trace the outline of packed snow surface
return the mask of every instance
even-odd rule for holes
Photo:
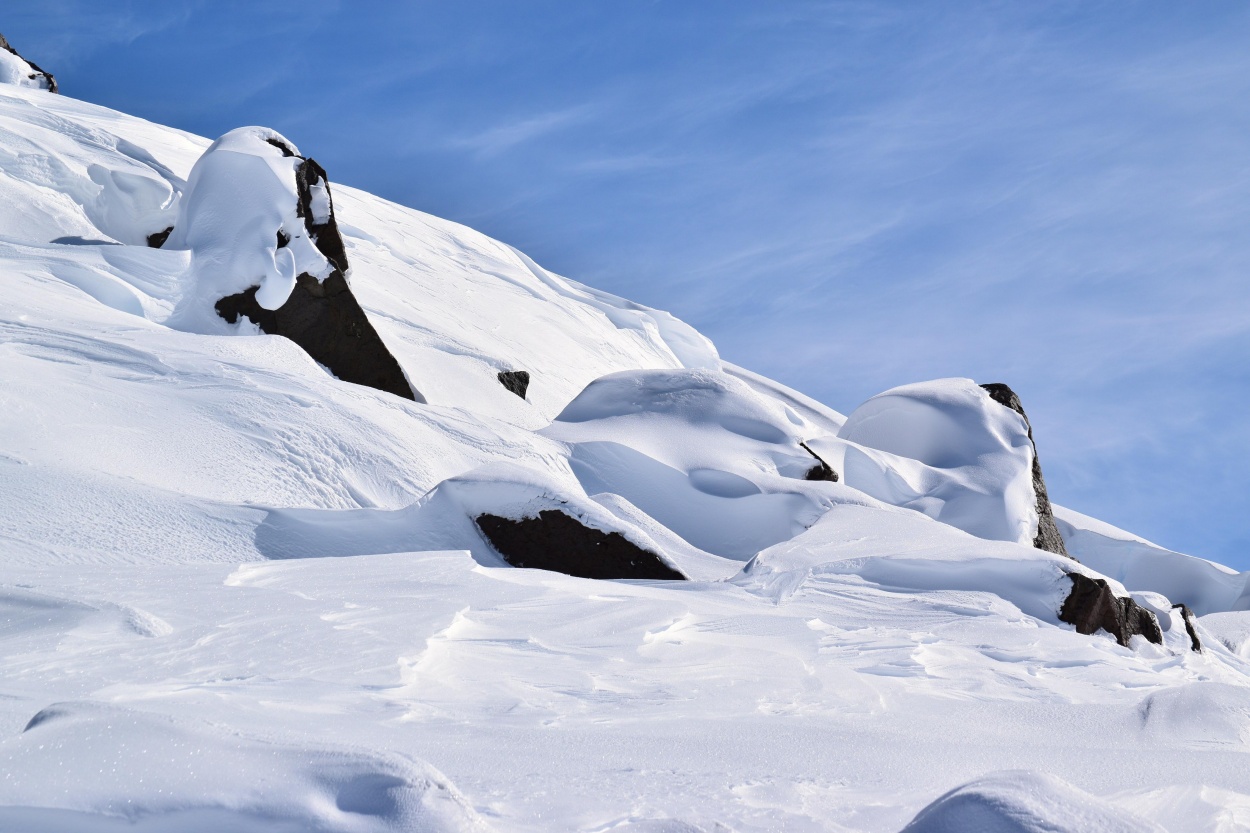
[[[303,229],[291,215],[295,145],[263,128],[238,129],[213,142],[39,90],[0,86],[0,764],[0,829],[64,831],[998,831],[1237,830],[1250,828],[1250,623],[1244,574],[1158,547],[1070,510],[1055,510],[1074,561],[1029,547],[1037,525],[1026,423],[967,379],[897,387],[843,414],[720,358],[708,340],[674,317],[555,276],[504,243],[336,183],[334,210],[350,256],[352,292],[428,405],[336,380],[291,341],[213,318],[213,299],[257,284],[265,306],[281,304],[296,270],[322,274],[313,247],[277,242]],[[473,523],[483,512],[519,520],[550,510],[627,539],[681,571],[689,581],[598,581],[508,566]],[[1078,633],[1058,618],[1075,572],[1102,577],[1158,617],[1163,644]],[[524,400],[497,381],[504,369],[532,374]],[[1193,608],[1204,650],[1194,652],[1177,602]],[[172,225],[176,232],[157,250],[146,237]],[[809,479],[824,461],[840,478]]]

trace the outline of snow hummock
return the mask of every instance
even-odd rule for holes
[[[966,379],[941,380],[889,390],[845,416],[773,381],[721,361],[710,341],[674,317],[553,275],[516,250],[470,229],[340,186],[333,207],[352,265],[352,291],[403,367],[421,380],[428,405],[336,380],[289,340],[214,321],[212,295],[264,284],[265,304],[280,303],[293,269],[324,267],[279,252],[277,229],[294,235],[293,145],[261,127],[232,132],[215,143],[84,103],[10,85],[0,90],[0,507],[0,828],[48,830],[566,830],[849,831],[885,833],[986,820],[990,830],[1238,829],[1250,812],[1250,640],[1243,574],[1163,549],[1061,508],[1058,523],[1079,563],[1032,547],[1031,453],[1024,420]],[[514,518],[554,509],[658,554],[691,581],[597,581],[505,565],[472,522],[482,512]],[[1075,571],[1098,577],[1159,616],[1163,644],[1078,633],[1057,617]],[[1193,652],[1175,601],[1198,610],[1203,652]],[[498,383],[501,368],[532,374],[525,401]],[[805,480],[817,454],[842,476],[839,482]],[[156,250],[144,238],[173,224],[176,235]],[[329,207],[314,193],[314,220]]]
[[[901,833],[1166,833],[1158,825],[1075,788],[1055,776],[1027,771],[997,773],[984,777],[949,792],[926,807]]]
[[[979,385],[969,379],[945,379],[900,386],[873,397],[850,414],[837,436],[846,442],[840,459],[848,485],[886,502],[915,510],[982,538],[1031,544],[1036,536],[1038,520],[1032,476],[1033,451],[1024,417],[994,401]]]

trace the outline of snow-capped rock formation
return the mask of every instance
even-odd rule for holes
[[[1007,385],[1000,383],[990,383],[980,385],[993,400],[1017,413],[1024,420],[1032,451],[1031,476],[1037,519],[1033,545],[1037,548],[1063,555],[1068,555],[1061,535],[1056,525],[1040,463],[1030,421],[1017,394]]]
[[[22,57],[0,33],[0,84],[8,84],[56,93],[58,89],[54,76],[43,70],[35,64]]]
[[[340,379],[422,402],[355,298],[347,281],[349,265],[334,213],[333,201],[326,173],[314,160],[302,157],[290,142],[270,129],[253,127],[236,129],[217,140],[193,167],[175,225],[163,240],[149,238],[149,245],[192,251],[196,285],[174,317],[178,325],[196,332],[215,332],[209,309],[232,325],[245,318],[264,332],[289,338]]]
[[[948,379],[902,386],[874,396],[850,414],[837,436],[846,443],[840,451],[847,484],[890,504],[911,508],[982,538],[1029,544],[1051,552],[1067,554],[1054,523],[1028,421],[1014,394],[1004,385],[981,386],[967,379]]]

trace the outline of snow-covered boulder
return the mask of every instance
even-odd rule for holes
[[[293,144],[272,130],[255,126],[235,129],[214,142],[192,169],[176,222],[161,248],[193,251],[196,284],[170,322],[197,332],[221,332],[220,318],[235,325],[245,318],[266,333],[288,337],[340,379],[372,387],[409,399],[420,399],[352,293],[347,280],[349,265],[335,217],[329,183],[323,169],[313,160],[302,157]]]
[[[45,90],[54,93],[58,91],[57,84],[53,75],[43,70],[35,64],[22,57],[9,43],[4,37],[0,34],[0,83]]]
[[[587,495],[615,495],[623,498],[700,550],[743,562],[764,549],[805,531],[846,491],[830,481],[836,479],[833,470],[803,443],[819,429],[786,405],[758,393],[742,381],[717,369],[624,371],[594,380],[540,433],[567,444],[571,468]]]
[[[946,379],[900,386],[873,397],[850,414],[837,437],[844,442],[827,453],[841,453],[846,484],[890,504],[910,508],[982,538],[1026,543],[1058,554],[1067,554],[1053,521],[1030,426],[1017,397],[1004,385],[981,386],[968,379]]]
[[[952,790],[928,805],[903,829],[902,833],[1165,833],[1161,827],[1074,787],[1052,775],[1030,771],[1008,771],[988,775]]]

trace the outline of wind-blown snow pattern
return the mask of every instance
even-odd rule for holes
[[[1031,547],[1037,524],[1026,423],[967,379],[899,387],[843,414],[720,358],[705,337],[675,318],[548,273],[522,253],[471,230],[336,184],[333,209],[351,261],[351,290],[426,404],[337,380],[291,340],[214,318],[214,299],[259,284],[264,307],[281,304],[295,274],[325,271],[315,248],[294,242],[292,143],[260,127],[210,141],[38,89],[0,86],[0,731],[0,829],[66,831],[941,831],[1238,830],[1250,826],[1250,622],[1244,573],[1164,549],[1062,507],[1055,514],[1073,560]],[[516,521],[553,511],[654,554],[688,580],[605,581],[508,566],[474,521],[485,514]],[[1058,618],[1075,572],[1099,579],[1158,618],[1163,642],[1081,633]],[[524,399],[499,383],[500,370],[531,374]],[[1194,651],[1178,602],[1194,610],[1203,650]],[[146,237],[174,226],[161,249]]]

